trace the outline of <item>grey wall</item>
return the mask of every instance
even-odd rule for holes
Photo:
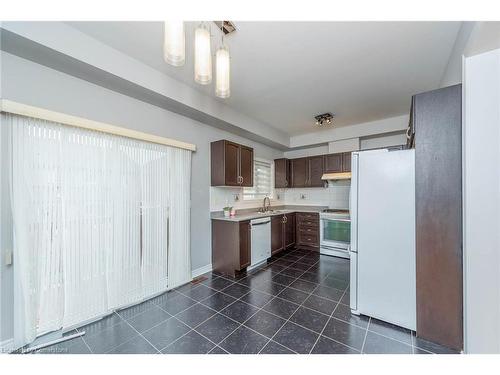
[[[364,150],[378,148],[397,146],[406,144],[407,139],[406,138],[406,132],[405,131],[401,132],[395,133],[390,134],[370,137],[360,138],[360,150]]]
[[[457,84],[462,82],[462,72],[463,56],[471,56],[500,48],[500,22],[489,22],[491,21],[480,22],[464,21],[459,31],[446,68],[439,87],[445,87]]]
[[[440,83],[440,87],[445,87],[457,84],[462,82],[462,56],[469,40],[471,34],[475,26],[476,22],[463,21],[461,27],[459,31],[446,68]]]
[[[12,337],[12,325],[13,309],[12,311],[13,271],[12,266],[6,266],[4,261],[6,253],[12,249],[12,223],[10,213],[10,200],[8,178],[9,170],[4,162],[7,158],[8,146],[6,134],[6,129],[2,122],[2,118],[0,117],[0,163],[2,167],[0,170],[0,319],[0,342]]]
[[[246,139],[151,105],[34,63],[3,52],[2,57],[2,97],[15,101],[73,115],[175,139],[195,144],[197,149],[192,158],[192,173],[191,196],[192,201],[191,218],[191,257],[193,270],[209,265],[211,261],[211,230],[209,204],[210,166],[209,143],[219,139],[229,139],[253,147],[255,151],[255,156],[270,159],[283,157],[283,152]],[[4,296],[3,302],[8,301],[11,296]],[[11,245],[2,243],[2,249]],[[5,332],[4,337],[8,337],[9,332]]]

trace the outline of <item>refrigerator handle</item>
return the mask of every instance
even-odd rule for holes
[[[357,233],[358,221],[358,188],[359,180],[358,182],[359,157],[359,153],[352,152],[351,170],[352,176],[351,176],[350,199],[350,206],[351,228],[351,236],[350,251],[357,253],[358,249]]]

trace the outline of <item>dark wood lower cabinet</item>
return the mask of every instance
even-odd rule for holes
[[[226,275],[235,276],[238,272],[243,270],[251,264],[251,230],[250,221],[244,221],[238,222],[219,220],[212,220],[212,266],[213,270]]]
[[[283,220],[283,216],[279,215],[280,216],[275,216],[271,217],[271,250],[272,256],[280,252],[284,249],[284,232],[283,227],[284,223]]]
[[[309,249],[315,251],[319,251],[320,240],[319,225],[319,213],[302,213],[298,212],[296,215],[296,245],[299,247]]]
[[[284,250],[293,247],[295,244],[295,213],[289,213],[284,215],[274,216],[271,219],[271,250],[273,256]]]
[[[296,236],[296,225],[295,221],[296,215],[295,213],[288,213],[290,214],[285,214],[284,233],[284,248],[288,249],[294,246],[295,246],[296,239],[295,241]]]
[[[212,270],[234,277],[238,272],[243,271],[251,264],[251,225],[249,220],[241,221],[229,221],[212,219]],[[287,214],[271,216],[271,254],[275,255],[286,249],[289,249],[299,245],[303,248],[311,250],[319,250],[319,214],[315,213],[297,213],[293,212]]]
[[[240,239],[239,248],[240,257],[239,270],[240,270],[250,265],[251,261],[251,228],[250,221],[243,221],[239,223],[239,241]]]

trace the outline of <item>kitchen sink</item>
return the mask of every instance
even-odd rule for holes
[[[263,215],[270,214],[278,214],[282,212],[281,210],[269,210],[265,212],[258,211],[258,213]]]

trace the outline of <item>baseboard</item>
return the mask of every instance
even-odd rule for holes
[[[0,342],[0,354],[6,354],[11,352],[14,348],[14,342],[13,338],[11,338]]]
[[[212,264],[208,264],[208,265],[192,270],[192,277],[193,279],[202,275],[208,272],[211,272],[212,270]]]

